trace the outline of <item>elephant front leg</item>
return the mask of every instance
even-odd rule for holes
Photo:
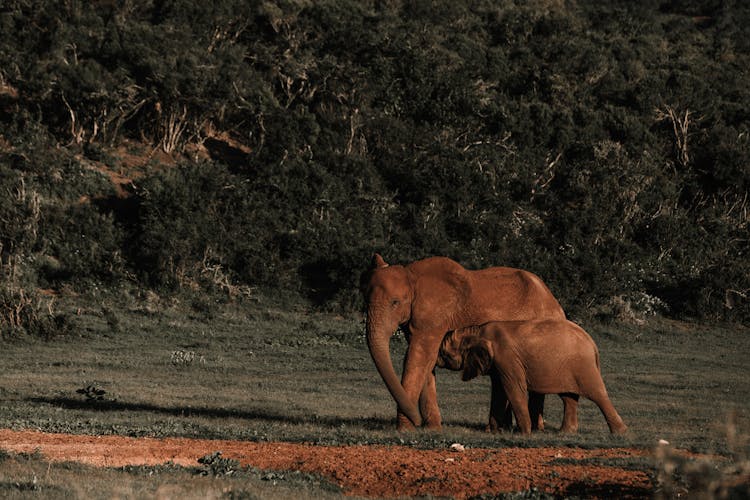
[[[435,369],[433,368],[431,372],[427,374],[426,380],[419,398],[419,406],[421,414],[423,418],[423,425],[430,429],[439,430],[441,427],[441,414],[437,403],[436,382]]]
[[[502,384],[502,380],[495,370],[490,371],[491,387],[491,396],[489,422],[486,431],[496,433],[503,430],[508,431],[512,430],[512,414],[509,402]]]
[[[432,429],[439,429],[441,425],[441,418],[439,408],[437,404],[436,386],[434,374],[434,369],[443,333],[433,335],[412,331],[409,347],[406,355],[402,379],[402,385],[409,399],[419,404],[420,412],[423,418],[424,425]],[[413,425],[407,417],[399,412],[398,419],[398,430],[405,430],[414,429]]]
[[[506,393],[516,419],[521,434],[531,434],[531,420],[528,407],[528,395],[526,387],[515,386],[509,387],[506,383]]]

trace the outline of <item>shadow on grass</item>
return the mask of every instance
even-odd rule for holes
[[[305,416],[298,416],[278,413],[263,409],[253,409],[247,410],[228,408],[191,407],[168,407],[144,403],[138,403],[119,401],[80,400],[66,397],[36,397],[28,399],[30,402],[45,404],[72,410],[89,410],[105,412],[120,412],[124,411],[157,413],[185,417],[232,418],[248,420],[258,420],[298,425],[309,424],[332,427],[340,427],[344,425],[350,425],[362,427],[371,430],[382,430],[395,428],[395,419],[385,419],[377,417],[368,417],[346,418],[313,415]]]

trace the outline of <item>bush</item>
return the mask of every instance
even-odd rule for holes
[[[0,338],[9,337],[14,337],[26,334],[49,339],[66,333],[70,327],[66,315],[54,312],[54,300],[49,298],[45,299],[34,291],[28,291],[23,288],[11,285],[7,282],[0,286]],[[7,275],[2,278],[7,279]]]
[[[50,207],[40,224],[40,228],[44,233],[39,249],[45,257],[41,259],[40,276],[42,285],[58,287],[65,282],[80,285],[94,283],[115,284],[127,277],[123,255],[123,233],[116,223],[112,214],[98,212],[96,207],[83,203],[63,208],[59,207]]]

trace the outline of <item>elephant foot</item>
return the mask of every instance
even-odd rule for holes
[[[513,426],[499,426],[487,425],[485,428],[485,432],[493,434],[498,434],[511,433],[516,432],[518,428]]]
[[[408,432],[413,431],[417,428],[414,424],[406,415],[399,413],[397,417],[397,430],[401,432]]]
[[[491,417],[486,427],[485,428],[485,432],[495,434],[507,432],[512,430],[512,424],[507,426],[505,425],[501,425],[496,418]]]
[[[397,430],[403,432],[415,431],[417,428],[411,420],[407,417],[399,413],[397,421]],[[442,430],[442,423],[440,417],[435,418],[434,415],[431,419],[429,416],[424,419],[421,428],[433,431],[438,431]]]
[[[437,414],[433,413],[428,415],[424,417],[423,427],[429,430],[438,431],[442,429],[442,420],[439,411]]]
[[[431,411],[429,410],[422,412],[423,418],[423,427],[429,430],[433,430],[437,431],[442,429],[442,419],[439,410],[435,409]]]

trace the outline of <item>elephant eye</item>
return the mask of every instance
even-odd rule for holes
[[[400,300],[396,299],[394,299],[391,301],[391,305],[395,307],[396,306],[400,304]]]

